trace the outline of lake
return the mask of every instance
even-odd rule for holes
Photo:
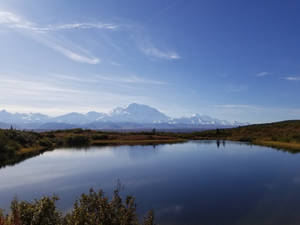
[[[138,204],[139,213],[143,215],[148,209],[154,209],[156,220],[159,224],[209,224],[213,225],[240,224],[300,224],[300,154],[292,154],[265,147],[244,144],[237,142],[192,141],[186,143],[149,146],[92,147],[85,149],[57,149],[24,161],[18,164],[0,169],[0,208],[8,209],[10,201],[16,196],[21,200],[30,200],[55,193],[62,199],[58,203],[58,207],[65,211],[70,209],[74,201],[81,193],[86,192],[92,187],[96,189],[101,188],[110,196],[119,179],[124,187],[123,194],[131,194],[135,196]]]

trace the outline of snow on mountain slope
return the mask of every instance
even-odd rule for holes
[[[134,103],[131,104],[125,108],[123,108],[119,107],[113,110],[109,115],[107,119],[114,122],[125,122],[146,123],[159,123],[168,121],[170,118],[156,109],[145,105]]]
[[[5,110],[1,110],[3,111],[0,111],[0,121],[6,123],[12,124],[13,123],[34,123],[45,122],[51,118],[49,116],[38,113],[31,113],[25,114],[27,113],[10,113]]]
[[[84,114],[73,112],[61,116],[55,117],[50,120],[52,122],[59,123],[78,124],[84,124],[89,123],[103,119],[103,118],[107,116],[103,113],[91,112],[86,113],[88,114]]]

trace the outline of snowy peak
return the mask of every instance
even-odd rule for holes
[[[190,117],[188,117],[176,118],[171,121],[176,124],[181,124],[198,125],[232,125],[231,123],[225,120],[220,120],[215,118],[209,117],[211,116],[196,114],[194,114]]]
[[[167,122],[169,119],[169,117],[152,107],[146,105],[134,103],[133,103],[124,108],[120,107],[116,108],[112,111],[110,115],[109,120],[116,122],[127,122],[146,123],[150,123]]]
[[[93,111],[91,111],[86,114],[86,115],[89,119],[91,121],[98,121],[106,118],[107,116],[106,114]]]
[[[103,113],[100,113],[91,111],[85,114],[78,113],[74,112],[66,114],[61,116],[55,117],[52,120],[51,118],[51,122],[59,123],[76,124],[81,124],[92,123],[92,122],[100,120],[106,117],[107,116]]]
[[[3,111],[0,111],[0,121],[3,122],[12,124],[13,123],[37,123],[45,121],[49,119],[51,117],[47,117],[49,116],[38,113],[31,113],[25,114],[27,113],[10,113],[5,110],[1,110]]]

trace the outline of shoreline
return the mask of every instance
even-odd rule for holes
[[[296,121],[284,121],[277,123],[269,124],[253,125],[228,129],[220,129],[189,133],[155,132],[157,131],[147,132],[112,132],[93,130],[74,129],[70,130],[60,130],[43,132],[23,131],[11,129],[0,130],[0,147],[1,151],[0,160],[0,168],[7,165],[11,165],[40,154],[46,151],[50,151],[56,148],[67,147],[109,146],[114,146],[127,145],[131,146],[138,145],[148,145],[171,144],[182,143],[195,140],[205,140],[236,141],[274,148],[279,150],[286,151],[293,153],[300,153],[300,139],[299,141],[300,122]]]

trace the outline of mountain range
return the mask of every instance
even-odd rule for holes
[[[152,107],[141,104],[133,103],[125,107],[117,107],[109,113],[104,113],[91,111],[85,114],[74,112],[55,117],[51,117],[40,113],[11,113],[4,110],[0,111],[0,128],[6,128],[13,127],[19,129],[51,130],[58,129],[70,129],[74,128],[97,129],[117,130],[118,129],[137,129],[135,130],[156,128],[159,129],[210,129],[230,127],[234,127],[247,124],[234,121],[236,122],[230,122],[225,120],[221,120],[205,115],[195,114],[189,117],[172,118]]]

